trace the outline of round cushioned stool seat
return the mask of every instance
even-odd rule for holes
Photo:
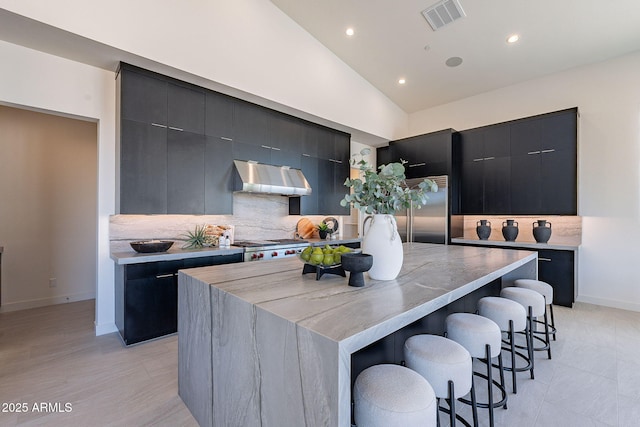
[[[429,383],[419,374],[403,366],[388,364],[383,364],[370,367],[361,372],[356,379],[353,392],[354,398],[354,416],[357,427],[411,427],[436,426],[436,400],[434,392]]]
[[[545,282],[537,280],[531,279],[518,279],[514,281],[514,286],[533,290],[541,294],[545,298],[546,304],[552,304],[553,300],[553,287],[549,284]]]
[[[527,314],[525,308],[519,303],[510,299],[498,297],[484,297],[479,300],[477,307],[479,315],[490,319],[494,321],[502,331],[509,331],[509,321],[513,320],[513,331],[521,331],[526,328]]]
[[[448,316],[445,321],[447,334],[448,338],[460,344],[465,347],[472,357],[483,358],[486,354],[486,346],[488,343],[491,347],[491,357],[496,357],[500,354],[501,348],[501,332],[499,327],[496,323],[489,319],[478,315],[467,313],[455,313]]]
[[[508,287],[501,290],[500,296],[520,303],[525,309],[532,307],[532,316],[536,317],[544,315],[546,306],[544,298],[541,294],[530,289],[518,287]]]
[[[436,396],[442,398],[448,398],[448,382],[453,381],[456,399],[465,395],[471,390],[472,376],[472,360],[469,353],[463,346],[452,340],[437,335],[415,335],[406,340],[404,347],[404,354],[407,367],[417,372],[425,378],[433,388]]]

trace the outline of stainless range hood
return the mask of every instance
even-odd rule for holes
[[[312,190],[301,170],[284,166],[275,166],[249,161],[234,160],[237,173],[235,181],[234,191],[276,194],[288,196],[295,196],[310,195]]]

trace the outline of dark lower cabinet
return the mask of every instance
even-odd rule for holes
[[[212,256],[172,261],[167,261],[122,265],[116,265],[116,325],[124,343],[130,345],[177,332],[177,278],[178,270],[198,267],[242,262],[243,253],[237,254]]]
[[[575,255],[574,251],[551,250],[538,250],[538,275],[539,279],[550,284],[554,289],[554,304],[563,306],[572,307],[574,302],[575,288],[574,284],[575,282],[574,259]]]

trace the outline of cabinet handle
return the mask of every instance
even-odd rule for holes
[[[276,151],[280,151],[281,149],[277,147],[271,147],[271,149]]]
[[[542,153],[538,150],[539,151],[533,151],[526,153],[529,155],[541,154],[539,153]]]
[[[477,158],[473,159],[473,162],[483,161],[485,159],[481,158]]]
[[[184,131],[184,129],[170,126],[168,128],[172,130],[178,131],[182,131],[180,132]]]
[[[555,152],[555,149],[544,149],[546,150],[541,150],[541,153],[548,153]]]
[[[552,261],[552,259],[546,258],[541,258],[539,257],[538,259],[539,261],[550,262]]]
[[[168,273],[170,274],[156,275],[157,280],[158,279],[167,278],[173,277],[179,275],[176,273]]]
[[[411,164],[410,163],[409,167],[415,167],[424,166],[427,164],[424,162],[421,163]]]
[[[152,126],[154,126],[162,128],[167,128],[167,126],[165,125],[160,124],[156,123],[151,123]]]
[[[233,139],[232,138],[224,137],[220,136],[222,137],[219,138],[225,141],[233,141]]]
[[[267,149],[271,149],[271,147],[269,147],[271,146],[261,145],[261,147]]]
[[[492,160],[496,158],[492,156],[493,157],[486,157],[482,160]]]
[[[310,154],[302,153],[302,156],[307,157],[311,157],[311,155]]]

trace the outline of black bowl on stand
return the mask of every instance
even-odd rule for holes
[[[350,272],[349,282],[349,286],[360,287],[364,286],[365,284],[363,273],[367,271],[372,267],[373,261],[373,255],[361,253],[343,253],[341,256],[341,261],[343,269]]]

